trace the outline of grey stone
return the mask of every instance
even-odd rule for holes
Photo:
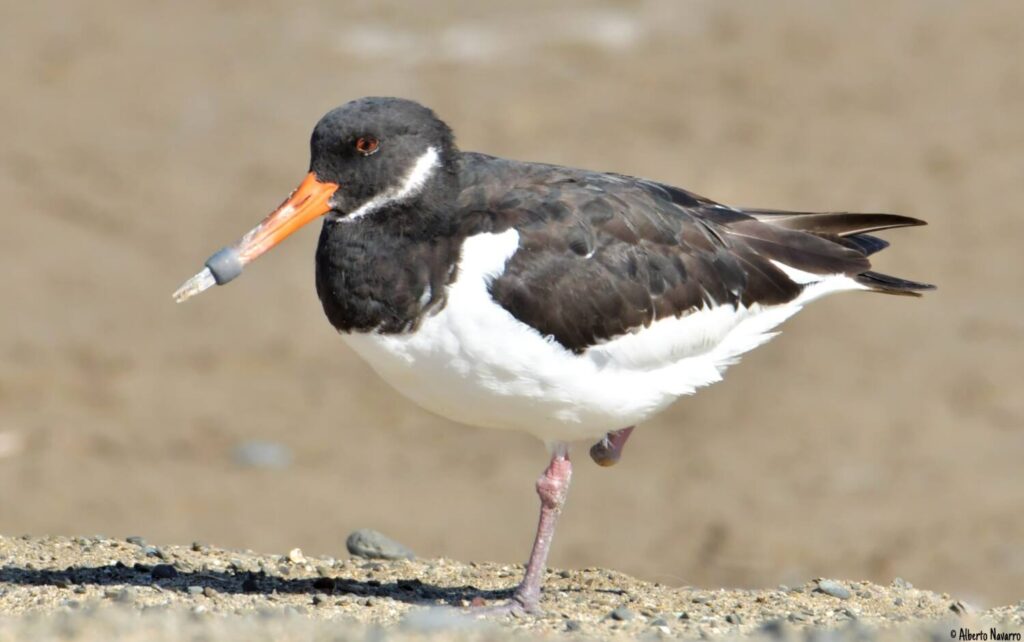
[[[624,606],[620,606],[611,611],[609,615],[613,620],[620,621],[628,621],[635,618],[635,614],[631,610]]]
[[[405,631],[421,633],[433,633],[447,631],[481,629],[487,626],[485,622],[465,615],[455,610],[441,607],[433,607],[414,610],[407,613],[400,623],[400,627]]]
[[[835,580],[825,579],[819,579],[817,587],[820,592],[844,600],[851,598],[852,593],[847,588]]]
[[[272,469],[285,469],[292,463],[293,456],[291,450],[286,446],[275,442],[254,440],[240,443],[233,449],[232,458],[237,464],[250,467]]]
[[[410,549],[380,533],[371,529],[358,529],[350,534],[346,541],[346,547],[350,554],[369,559],[412,559],[416,556]]]

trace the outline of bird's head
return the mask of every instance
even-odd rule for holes
[[[206,267],[175,292],[174,297],[179,303],[215,284],[224,284],[236,278],[245,266],[306,224],[324,215],[341,222],[358,220],[449,188],[455,179],[451,168],[456,151],[450,129],[429,109],[412,101],[395,98],[362,98],[333,109],[318,122],[311,137],[310,171],[295,191],[275,210],[236,243],[217,252],[206,263]]]

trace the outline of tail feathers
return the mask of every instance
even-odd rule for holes
[[[894,228],[926,225],[924,220],[894,214],[837,212],[820,213],[806,212],[790,212],[777,210],[751,209],[743,211],[761,222],[780,228],[812,234],[832,241],[861,253],[865,257],[873,255],[889,246],[889,242],[869,233]],[[853,276],[854,280],[872,291],[897,295],[920,296],[921,292],[935,289],[934,285],[907,280],[872,271],[864,271]]]
[[[861,252],[866,256],[870,256],[888,247],[891,243],[881,238],[866,234],[855,234],[855,235],[839,238],[840,242]]]
[[[935,289],[934,285],[911,281],[872,271],[868,271],[857,275],[854,280],[873,291],[889,294],[911,296],[921,296],[921,292]]]
[[[787,229],[821,235],[830,235],[844,237],[851,237],[877,231],[895,228],[925,225],[926,221],[901,215],[878,213],[828,212],[823,213],[795,212],[761,209],[744,209],[743,212],[762,222]]]

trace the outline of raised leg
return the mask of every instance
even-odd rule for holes
[[[571,479],[572,467],[569,459],[567,446],[563,444],[556,444],[549,465],[536,482],[536,488],[541,504],[540,515],[536,535],[523,579],[515,591],[510,603],[483,610],[486,613],[508,613],[515,614],[540,612],[539,605],[545,568],[558,517],[566,498]]]
[[[612,466],[618,462],[625,444],[635,427],[631,426],[630,427],[607,433],[605,437],[591,447],[590,452],[591,458],[598,464],[605,467]]]

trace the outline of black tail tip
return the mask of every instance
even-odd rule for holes
[[[937,289],[935,285],[912,281],[872,271],[868,271],[857,275],[856,281],[874,291],[897,295],[914,296],[920,296],[923,292]]]

